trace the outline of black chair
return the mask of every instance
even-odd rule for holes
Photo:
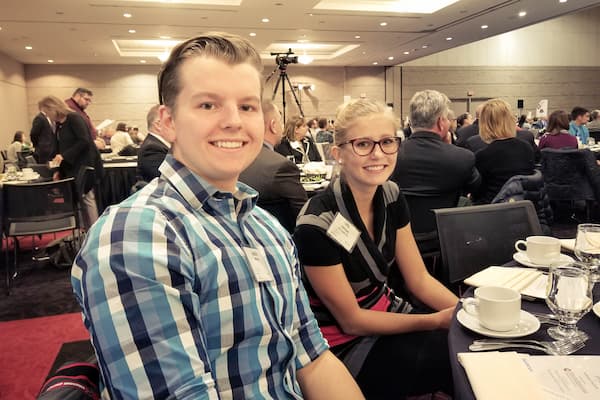
[[[547,194],[552,204],[555,214],[564,213],[565,209],[565,204],[567,204],[567,211],[572,212],[575,208],[577,202],[584,204],[586,221],[590,221],[592,207],[596,198],[592,184],[588,175],[586,161],[591,153],[589,150],[569,149],[549,149],[544,148],[541,152],[541,169]]]
[[[34,183],[4,184],[2,190],[2,219],[3,239],[5,243],[6,290],[9,295],[12,280],[17,276],[19,247],[18,242],[18,237],[39,235],[49,233],[71,230],[74,237],[78,235],[80,224],[78,213],[78,199],[76,194],[75,181],[72,177],[57,181]],[[9,238],[13,238],[13,267],[11,272],[9,258]]]
[[[434,210],[436,217],[443,267],[443,282],[456,293],[460,293],[460,282],[469,276],[491,265],[501,265],[511,260],[515,252],[514,245],[515,241],[533,235],[542,235],[542,230],[535,209],[531,201],[523,200],[511,202],[485,205],[440,209]]]

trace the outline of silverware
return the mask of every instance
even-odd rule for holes
[[[585,345],[585,341],[560,341],[552,342],[532,341],[524,342],[497,341],[499,342],[475,343],[475,342],[469,346],[469,350],[474,351],[486,351],[510,348],[516,349],[521,348],[531,349],[540,351],[549,355],[569,355],[583,348]]]

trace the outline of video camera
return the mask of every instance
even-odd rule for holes
[[[298,56],[291,56],[295,53],[290,49],[285,53],[271,53],[270,52],[271,56],[276,56],[275,60],[277,65],[282,69],[285,69],[288,64],[294,64],[298,63]]]

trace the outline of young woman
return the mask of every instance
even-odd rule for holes
[[[549,119],[547,131],[541,138],[539,144],[539,149],[548,148],[560,149],[565,148],[577,149],[578,145],[577,138],[569,134],[569,118],[567,113],[562,110],[558,110],[551,113]]]
[[[341,107],[336,119],[333,155],[341,167],[341,177],[333,182],[325,191],[311,198],[299,216],[294,237],[305,272],[306,284],[315,316],[334,353],[346,364],[367,398],[399,398],[406,395],[428,393],[439,389],[451,394],[451,375],[448,358],[447,331],[458,298],[427,273],[411,231],[406,203],[396,184],[388,180],[395,166],[400,140],[396,137],[397,121],[383,104],[360,98]],[[434,311],[428,314],[416,313],[409,302],[394,295],[385,282],[390,268],[398,268],[406,286],[413,296]]]

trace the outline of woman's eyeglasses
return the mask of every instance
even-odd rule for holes
[[[390,155],[397,153],[399,148],[400,140],[402,140],[398,137],[385,137],[378,141],[373,140],[368,138],[358,138],[346,141],[337,146],[342,146],[347,144],[351,144],[353,150],[357,155],[362,156],[366,156],[370,155],[373,151],[376,144],[380,147],[381,151],[385,154]]]

